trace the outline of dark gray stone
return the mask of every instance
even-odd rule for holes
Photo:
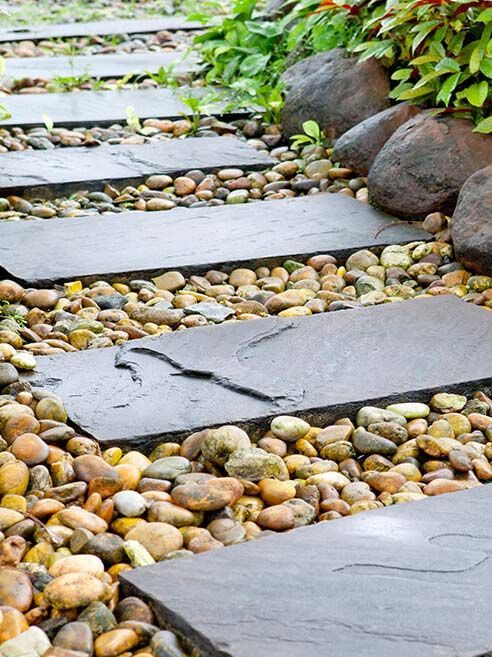
[[[146,19],[124,19],[106,20],[77,23],[67,23],[46,25],[14,27],[0,30],[0,42],[9,42],[27,40],[37,41],[46,39],[91,36],[95,35],[102,36],[121,34],[135,34],[154,33],[164,30],[172,31],[197,29],[202,27],[201,23],[187,21],[185,16],[165,16]]]
[[[8,119],[0,122],[0,127],[17,126],[25,128],[44,126],[43,115],[48,115],[55,125],[71,128],[81,126],[104,126],[119,122],[125,123],[127,119],[127,107],[133,107],[137,116],[142,120],[149,118],[177,119],[190,112],[189,108],[180,100],[179,95],[194,95],[198,91],[180,89],[179,93],[167,88],[73,93],[65,93],[30,95],[19,94],[6,97],[3,103],[12,116]],[[217,109],[212,113],[220,115],[225,103],[217,103]],[[243,115],[247,112],[235,112],[234,115]]]
[[[262,264],[280,264],[287,256],[300,258],[323,252],[343,256],[362,248],[429,239],[429,234],[405,224],[395,224],[391,218],[358,201],[336,194],[318,194],[294,199],[195,209],[176,208],[169,212],[137,212],[112,215],[38,221],[4,222],[1,227],[0,265],[10,276],[29,284],[40,285],[82,277],[94,280],[111,275],[132,279],[141,274],[156,274],[168,269],[179,269],[186,273],[196,273],[217,265]]]
[[[486,529],[492,501],[492,487],[482,486],[472,490],[369,512],[210,552],[189,560],[161,563],[122,574],[123,594],[135,595],[150,603],[160,624],[184,637],[205,657],[259,657],[319,657],[323,655],[339,655],[345,657],[472,657],[492,653],[492,627],[483,622],[492,604],[490,581],[492,577],[492,538]]]
[[[406,103],[400,103],[374,115],[358,124],[346,132],[336,141],[332,157],[333,161],[338,162],[345,166],[350,168],[359,175],[366,176],[379,152],[387,141],[398,128],[421,111],[419,107],[410,105]]]
[[[455,251],[459,261],[472,271],[478,274],[492,275],[492,165],[477,172],[466,181],[460,192],[456,209],[454,213],[451,228]]]
[[[183,52],[161,52],[157,53],[87,55],[70,57],[66,56],[27,58],[9,58],[3,78],[12,79],[37,78],[50,79],[60,76],[72,77],[86,74],[99,79],[125,76],[129,74],[140,75],[147,71],[155,73],[162,67],[166,68],[173,65],[173,71],[177,73],[183,73],[191,71],[195,66],[196,62],[191,57],[183,59]]]
[[[492,365],[487,357],[490,340],[490,318],[484,310],[453,297],[438,297],[339,313],[331,313],[296,319],[274,318],[208,327],[130,342],[120,347],[66,354],[38,360],[37,372],[25,375],[32,382],[56,393],[64,400],[71,420],[84,432],[97,437],[104,446],[111,444],[146,447],[165,438],[179,439],[190,433],[212,425],[237,424],[264,428],[271,417],[286,413],[299,413],[318,426],[382,397],[388,403],[404,398],[426,400],[432,390],[474,390],[492,375]]]
[[[245,167],[250,169],[267,167],[273,163],[272,159],[236,138],[220,139],[210,138],[160,141],[141,145],[123,145],[107,146],[97,149],[90,148],[60,149],[49,151],[30,151],[6,153],[0,162],[0,195],[18,194],[33,198],[51,198],[83,189],[99,189],[106,181],[121,185],[139,183],[143,177],[155,174],[167,174],[178,175],[193,169],[210,171],[229,166]]]
[[[303,123],[308,120],[316,120],[327,138],[332,139],[339,136],[360,122],[388,107],[389,80],[388,73],[379,60],[372,58],[359,64],[357,56],[349,56],[341,49],[337,49],[326,57],[326,62],[319,67],[311,66],[309,62],[295,64],[294,76],[288,70],[285,75],[290,83],[282,114],[282,126],[284,135],[288,137],[303,133]],[[320,55],[314,55],[316,63],[321,59]]]

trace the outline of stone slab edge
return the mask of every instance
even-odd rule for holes
[[[22,26],[4,29],[0,29],[0,42],[8,42],[28,40],[37,41],[47,39],[97,35],[102,36],[118,34],[141,34],[156,33],[160,31],[184,31],[200,29],[204,27],[201,23],[186,20],[186,16],[173,16],[157,17],[149,19],[121,19],[94,21],[79,23],[65,23],[42,25],[36,27]]]
[[[471,490],[388,507],[306,527],[191,557],[187,560],[167,561],[121,574],[122,594],[136,596],[150,604],[161,627],[175,631],[189,651],[194,647],[202,657],[252,657],[265,635],[265,650],[275,642],[275,655],[284,654],[289,657],[347,654],[367,657],[404,655],[470,657],[491,657],[487,638],[472,629],[480,626],[481,611],[469,605],[474,585],[484,610],[492,601],[487,585],[491,572],[492,539],[483,529],[489,522],[486,510],[491,503],[492,489],[485,485]],[[284,627],[291,617],[281,618],[282,599],[270,600],[275,591],[262,591],[256,570],[268,568],[273,558],[278,576],[283,558],[288,559],[284,568],[289,582],[276,584],[278,594],[286,588],[294,592],[296,582],[303,590],[296,604],[286,600],[295,626],[305,636],[293,641],[293,631]],[[450,590],[458,593],[462,584],[464,594],[446,602],[451,619],[430,592],[438,596],[448,579]],[[313,586],[315,599],[311,601],[309,584],[317,570],[334,609],[321,598],[321,587]],[[455,629],[460,646],[442,645],[443,638],[452,635],[462,611],[470,621]],[[405,584],[422,598],[411,605],[399,597],[405,589]],[[311,560],[319,549],[319,562],[312,568],[306,561],[306,547],[310,545],[307,558]],[[209,586],[211,590],[208,611],[200,614]],[[199,587],[199,601],[190,602],[189,590]],[[380,627],[384,613],[387,617],[388,629]],[[362,596],[352,599],[356,587]],[[369,610],[366,605],[377,605],[375,610]]]
[[[431,376],[433,383],[428,385],[412,384],[375,394],[370,385],[365,385],[351,397],[345,394],[322,405],[318,402],[290,399],[293,382],[281,393],[288,401],[279,407],[275,401],[264,402],[267,408],[247,417],[240,415],[248,412],[247,405],[227,414],[214,424],[209,420],[198,421],[194,419],[176,423],[182,427],[147,429],[145,434],[107,437],[98,434],[87,424],[81,423],[72,416],[72,420],[81,432],[90,433],[105,447],[124,444],[130,448],[150,449],[157,441],[181,441],[193,432],[208,427],[235,424],[249,431],[252,437],[259,437],[275,416],[286,413],[302,417],[315,426],[327,425],[340,416],[353,416],[361,406],[395,403],[404,400],[426,402],[433,394],[444,390],[468,395],[480,388],[492,392],[492,363],[485,364],[480,375],[451,380],[442,375],[437,384],[437,377]],[[250,344],[302,326],[307,327],[310,322],[325,324],[322,331],[337,335],[347,331],[347,322],[359,322],[362,315],[370,327],[372,317],[376,326],[381,326],[384,317],[389,318],[397,310],[385,304],[363,309],[296,319],[268,318],[254,323],[259,333],[246,337],[233,335],[236,330],[242,331],[237,323],[197,329],[197,333],[175,333],[162,337],[133,340],[123,346],[101,350],[109,362],[104,366],[127,370],[134,382],[140,379],[140,385],[133,384],[143,398],[149,398],[149,392],[142,389],[138,365],[132,358],[132,352],[158,356],[162,352],[179,374],[186,376],[190,382],[196,381],[197,374],[186,363],[189,353],[178,356],[180,339],[205,340],[211,336],[210,349],[215,349],[217,338],[222,334],[221,343],[229,344],[228,351],[243,350]],[[450,313],[456,316],[457,325],[466,324],[471,313],[480,322],[470,322],[470,327],[478,338],[485,333],[488,319],[477,314],[486,312],[453,297],[447,296],[405,302],[406,314],[413,309],[417,311],[423,306],[429,317],[440,316],[440,321]],[[48,386],[56,393],[66,369],[74,371],[73,362],[80,361],[75,368],[93,372],[90,361],[98,356],[98,350],[90,352],[79,352],[38,359],[39,372],[25,374],[25,378],[35,385]],[[256,389],[253,375],[235,380],[229,376],[219,360],[214,366],[213,360],[199,365],[197,372],[204,368],[214,380],[214,384],[221,386],[229,395],[227,403],[231,403],[230,392],[235,390],[238,384],[248,387],[254,394],[247,393],[247,397],[254,401],[256,393],[266,395],[269,390],[260,383]],[[71,404],[75,405],[81,393],[78,389],[76,394],[68,392],[64,397],[69,413]],[[49,363],[48,372],[43,372],[43,362]],[[367,334],[361,333],[360,340],[367,342]],[[195,347],[191,344],[184,347],[187,352]],[[131,394],[131,387],[125,386],[125,393]],[[198,395],[195,383],[191,394]],[[122,386],[121,379],[117,379],[118,389]],[[293,339],[304,339],[303,333]],[[445,330],[445,326],[440,325],[438,330]],[[295,342],[291,342],[291,348],[295,349]],[[460,309],[466,312],[460,317]],[[166,422],[172,425],[172,418]],[[400,321],[405,324],[405,316]]]
[[[396,224],[391,217],[345,196],[327,193],[284,200],[211,208],[192,209],[176,208],[170,212],[124,213],[112,216],[53,219],[55,223],[39,221],[7,223],[3,227],[3,246],[0,241],[0,271],[23,284],[42,286],[79,278],[88,283],[103,277],[124,281],[137,277],[152,276],[170,269],[178,269],[185,275],[200,274],[212,268],[231,270],[239,266],[280,265],[287,257],[300,260],[325,252],[343,260],[357,250],[365,248],[378,252],[390,244],[430,240],[432,235],[404,223]],[[87,249],[88,255],[84,260],[85,270],[77,265],[61,275],[64,264],[55,265],[43,259],[43,267],[32,259],[31,276],[16,256],[18,245],[27,244],[43,248],[46,241],[50,246],[56,239],[67,241]],[[125,244],[134,226],[138,226],[138,234],[132,241],[134,250],[142,249],[146,256],[146,268],[138,267],[125,256],[125,272],[105,258],[106,267],[90,265],[93,248],[89,239],[91,232],[111,242],[115,251],[123,235]],[[221,232],[225,246],[219,250],[209,249],[207,238]],[[168,245],[156,259],[148,249],[162,242]],[[188,236],[188,248],[183,250],[181,244],[181,233]],[[261,236],[265,223],[273,228],[274,238],[271,229]],[[282,241],[276,238],[277,231],[283,231]],[[273,227],[274,217],[278,224]]]

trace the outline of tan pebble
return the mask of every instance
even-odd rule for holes
[[[44,598],[48,604],[60,610],[66,610],[78,607],[85,607],[93,602],[100,601],[106,596],[106,588],[101,580],[89,574],[77,572],[70,572],[57,577],[47,584],[44,590]]]
[[[295,521],[294,513],[289,507],[279,504],[280,505],[271,506],[261,511],[256,519],[257,524],[262,528],[269,529],[276,531],[283,531],[291,529],[294,527]]]
[[[294,498],[296,495],[296,488],[294,482],[288,481],[281,482],[275,479],[264,479],[259,482],[260,493],[262,498],[269,506],[278,505],[285,501]]]
[[[96,657],[114,657],[132,649],[138,644],[139,640],[137,634],[133,631],[129,629],[116,629],[99,635],[95,641],[94,645]]]

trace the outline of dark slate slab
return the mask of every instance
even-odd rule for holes
[[[106,78],[121,77],[131,74],[140,75],[148,71],[155,73],[162,67],[166,68],[172,65],[175,72],[188,72],[194,68],[196,62],[191,56],[184,59],[183,52],[171,52],[146,53],[138,54],[113,54],[76,56],[72,57],[66,56],[27,58],[9,58],[6,64],[4,78],[14,79],[35,78],[51,79],[59,76],[72,77],[88,74],[92,77],[101,79]]]
[[[36,26],[22,26],[0,29],[0,42],[7,42],[27,40],[37,41],[47,39],[72,37],[99,36],[122,34],[137,34],[154,33],[164,30],[174,31],[181,30],[191,30],[204,27],[200,23],[187,21],[185,16],[166,16],[146,19],[124,19],[93,21],[82,23],[47,24]]]
[[[274,163],[272,159],[236,138],[207,138],[162,141],[132,146],[127,145],[103,146],[99,148],[56,149],[49,151],[30,151],[7,153],[0,161],[0,195],[21,194],[31,198],[35,197],[51,198],[83,189],[99,189],[104,182],[109,181],[120,184],[131,184],[140,182],[142,177],[157,173],[177,175],[196,168],[208,171],[223,167],[232,166],[251,168],[264,168]]]
[[[492,626],[486,622],[492,602],[492,536],[488,530],[492,492],[488,485],[468,491],[364,513],[180,560],[164,562],[122,574],[123,592],[150,602],[160,623],[187,638],[203,657],[314,657],[339,655],[345,657],[483,657],[492,654]]]
[[[330,253],[337,256],[344,256],[360,248],[379,247],[392,243],[429,239],[429,234],[403,223],[397,224],[390,218],[367,205],[341,195],[320,194],[292,199],[241,205],[192,209],[178,208],[169,212],[135,212],[111,215],[42,221],[3,222],[1,226],[0,265],[12,277],[32,285],[40,285],[77,278],[96,279],[109,275],[127,279],[140,274],[151,275],[166,269],[177,269],[193,273],[219,265],[231,268],[239,263],[258,264],[280,264],[287,256],[307,257],[316,253]],[[25,257],[18,257],[20,247]],[[71,249],[63,248],[69,242]],[[55,248],[57,256],[52,257]]]
[[[208,327],[130,342],[121,347],[74,353],[39,359],[34,381],[56,392],[64,401],[72,421],[84,431],[98,438],[105,445],[114,443],[147,447],[150,442],[167,437],[176,439],[207,426],[228,424],[265,425],[269,418],[285,413],[299,413],[317,423],[326,422],[335,415],[350,413],[374,399],[401,400],[402,396],[427,400],[429,391],[461,387],[473,390],[492,375],[492,364],[489,355],[492,326],[488,312],[451,297],[440,297],[296,319],[273,318]]]
[[[83,126],[89,127],[94,125],[103,126],[126,121],[128,107],[133,107],[137,116],[142,120],[149,118],[177,119],[190,113],[189,108],[181,101],[179,96],[197,92],[190,90],[177,92],[167,88],[73,93],[61,93],[30,95],[14,95],[5,98],[3,103],[12,116],[8,119],[0,122],[1,127],[17,126],[25,128],[35,127],[44,125],[45,120],[43,116],[48,115],[55,125],[69,128]],[[213,114],[220,115],[225,104],[217,103],[217,107]],[[236,112],[235,114],[243,115],[247,112]]]

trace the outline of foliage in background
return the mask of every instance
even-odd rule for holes
[[[319,0],[300,0],[288,15],[277,20],[263,20],[257,9],[257,0],[235,0],[231,14],[223,19],[218,25],[207,30],[195,38],[195,44],[204,60],[207,82],[223,86],[234,92],[236,106],[254,104],[262,108],[270,120],[278,120],[282,103],[282,86],[279,78],[285,69],[300,58],[336,47],[356,45],[362,30],[362,17],[368,14],[371,2],[360,2],[361,9],[348,21],[344,11],[315,13],[319,6]],[[204,15],[195,12],[188,17],[194,20],[204,20]]]
[[[384,61],[393,71],[392,78],[397,84],[390,95],[394,100],[416,102],[432,107],[444,107],[478,123],[476,131],[492,133],[492,91],[490,83],[492,76],[492,7],[490,1],[476,0],[422,0],[400,1],[390,3],[387,11],[367,22],[365,27],[366,41],[354,49],[364,59],[374,56]]]
[[[282,105],[282,88],[280,77],[283,71],[294,62],[312,54],[340,47],[359,54],[361,60],[376,56],[390,69],[393,82],[391,99],[418,103],[474,119],[480,132],[492,132],[492,38],[492,0],[299,0],[285,18],[266,21],[256,9],[257,0],[235,0],[232,13],[219,24],[196,38],[195,43],[204,61],[207,82],[224,86],[235,93],[235,105],[259,105],[270,120],[279,119]]]

